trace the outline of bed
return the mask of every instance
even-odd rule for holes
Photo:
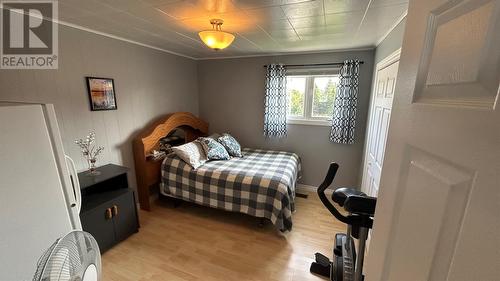
[[[163,159],[150,160],[148,156],[152,150],[158,147],[159,140],[177,128],[182,128],[186,133],[185,138],[187,143],[201,136],[206,136],[208,131],[208,124],[190,113],[181,112],[168,115],[156,121],[141,133],[134,141],[134,152],[139,200],[141,209],[150,210],[149,195],[149,190],[152,185],[160,184],[160,193],[164,196],[173,197],[198,204],[223,210],[243,213],[256,217],[268,219],[281,231],[288,231],[292,229],[292,212],[294,211],[295,189],[296,182],[300,175],[300,159],[295,153],[287,152],[244,148],[242,158],[235,157],[229,160],[209,161],[196,169],[194,169],[174,154],[169,154]]]
[[[195,170],[174,154],[167,155],[162,164],[162,181],[160,187],[161,193],[167,196],[171,196],[198,204],[230,211],[244,213],[256,217],[269,219],[277,228],[283,231],[292,230],[292,214],[294,210],[295,190],[295,184],[300,172],[300,159],[295,153],[244,148],[242,158],[237,157],[227,160],[207,162]]]

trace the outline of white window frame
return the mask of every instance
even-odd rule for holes
[[[306,80],[304,98],[304,114],[302,117],[296,116],[287,116],[287,124],[307,125],[326,126],[331,126],[332,117],[313,117],[312,114],[313,97],[314,89],[314,77],[329,76],[339,76],[339,68],[330,68],[328,69],[300,70],[294,70],[288,71],[287,76],[299,76],[304,77],[305,75]]]

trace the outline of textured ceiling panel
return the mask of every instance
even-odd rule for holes
[[[278,53],[332,50],[337,49],[372,47],[400,20],[407,10],[407,0],[225,0],[67,0],[59,2],[59,17],[61,21],[109,34],[195,58],[256,55]],[[234,33],[236,38],[233,44],[225,50],[215,52],[203,45],[196,34],[200,31],[213,28],[208,21],[213,18],[224,19],[223,30]]]

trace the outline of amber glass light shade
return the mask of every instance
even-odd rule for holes
[[[217,50],[221,50],[226,48],[234,41],[235,37],[233,34],[226,32],[222,31],[221,26],[224,20],[217,19],[213,19],[209,22],[212,24],[213,30],[208,30],[199,32],[199,36],[202,41],[210,48]]]
[[[209,47],[215,50],[219,50],[224,49],[230,45],[234,40],[235,36],[234,35],[227,32],[220,31],[216,30],[211,30],[207,31],[203,31],[199,32],[199,36],[202,41]]]

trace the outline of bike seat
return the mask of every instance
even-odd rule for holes
[[[360,195],[350,195],[345,201],[343,206],[345,210],[353,214],[362,215],[374,216],[376,206],[377,198],[364,195],[358,196]]]
[[[332,200],[336,203],[343,207],[348,197],[356,195],[357,196],[366,196],[366,194],[356,189],[352,188],[342,187],[344,188],[338,188],[333,192],[332,196]]]

